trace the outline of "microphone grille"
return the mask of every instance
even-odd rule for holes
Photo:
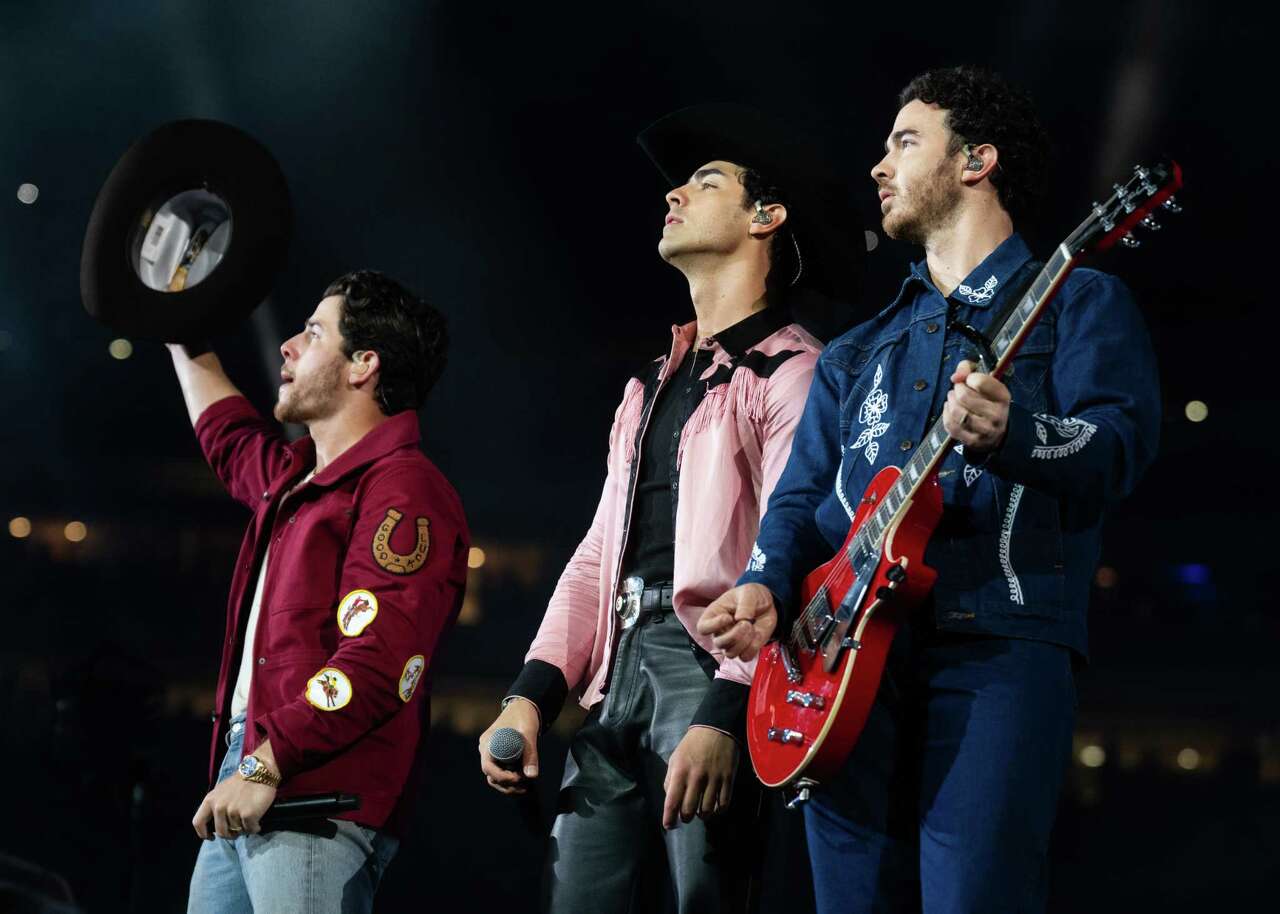
[[[521,758],[524,748],[524,739],[518,730],[508,727],[497,729],[491,736],[489,746],[489,752],[496,762],[504,762],[517,761]]]

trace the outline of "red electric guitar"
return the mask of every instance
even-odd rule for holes
[[[807,576],[800,591],[804,608],[789,634],[762,648],[751,689],[748,712],[748,744],[755,771],[765,786],[792,788],[791,807],[807,801],[810,788],[837,772],[855,745],[877,693],[890,644],[899,625],[930,592],[937,574],[922,561],[927,544],[943,512],[937,469],[954,443],[939,418],[903,468],[887,466],[873,478],[857,507],[848,537],[836,556]],[[1150,214],[1159,206],[1172,213],[1181,212],[1172,195],[1182,186],[1180,167],[1173,160],[1138,169],[1104,204],[1095,204],[1089,217],[1062,243],[990,341],[996,363],[989,373],[1000,379],[1045,307],[1084,254],[1116,244],[1137,248],[1141,242],[1131,233],[1139,225],[1151,230],[1160,228]]]

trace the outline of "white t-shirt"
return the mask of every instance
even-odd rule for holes
[[[254,640],[262,601],[265,578],[269,555],[269,549],[260,566],[257,582],[246,630],[239,671],[231,703],[231,714],[233,718],[246,712],[254,662]]]
[[[231,703],[231,715],[233,717],[246,713],[253,668],[255,664],[254,651],[254,641],[262,602],[265,578],[269,559],[269,548],[260,566],[254,595],[246,628],[240,666]],[[293,488],[299,488],[313,477],[317,471],[313,470]]]

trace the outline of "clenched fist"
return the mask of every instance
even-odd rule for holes
[[[727,657],[752,660],[772,635],[779,619],[771,591],[762,584],[751,583],[735,587],[722,595],[703,611],[697,626],[700,633],[713,636],[715,646],[725,651]]]

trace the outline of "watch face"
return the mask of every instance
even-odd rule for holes
[[[250,777],[256,772],[259,766],[259,760],[252,756],[250,756],[242,760],[239,766],[239,773],[245,777]]]

